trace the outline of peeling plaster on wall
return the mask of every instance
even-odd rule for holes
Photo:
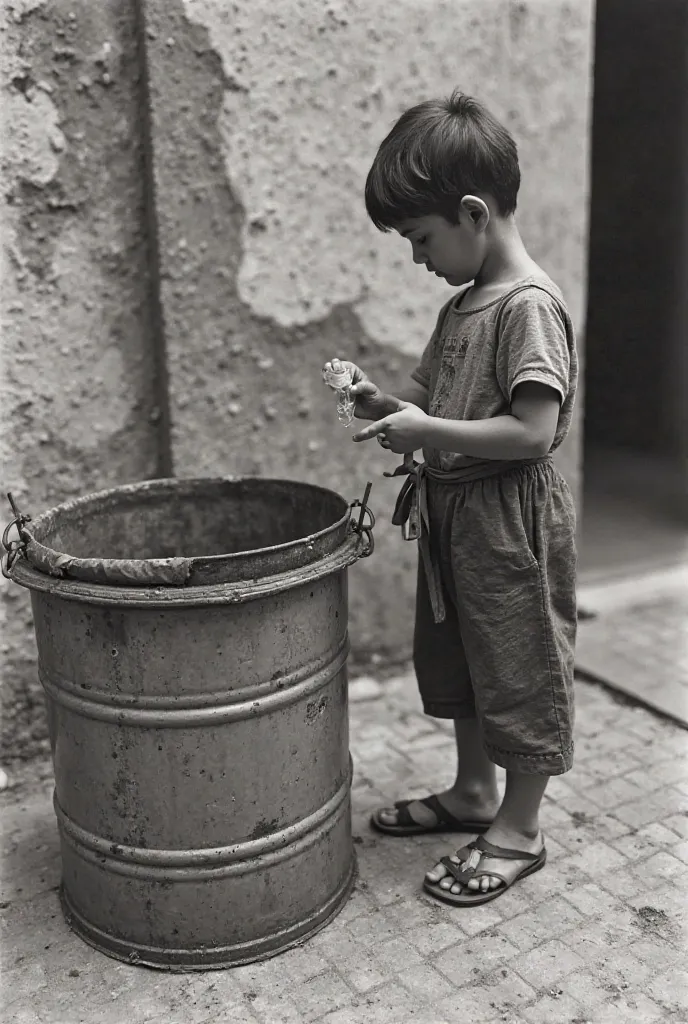
[[[239,296],[257,313],[285,326],[323,320],[337,304],[352,304],[368,334],[413,355],[423,348],[449,289],[412,264],[408,242],[378,233],[367,217],[363,202],[364,179],[378,144],[404,108],[429,96],[446,94],[457,83],[494,101],[499,91],[504,39],[496,29],[494,13],[503,0],[489,0],[478,9],[449,0],[388,0],[373,11],[361,0],[323,4],[316,0],[286,0],[268,21],[262,4],[220,4],[212,0],[184,0],[187,17],[207,27],[210,39],[223,61],[226,89],[220,122],[227,175],[247,214],[242,233],[243,258],[238,277]],[[455,41],[473,39],[460,76],[457,72]]]
[[[413,360],[372,342],[361,328],[360,320],[347,304],[338,305],[323,321],[283,329],[272,319],[258,317],[237,296],[235,278],[241,262],[244,210],[227,181],[219,124],[224,94],[222,66],[203,26],[187,22],[181,0],[144,0],[156,211],[160,249],[161,295],[168,359],[174,464],[179,476],[254,475],[306,481],[329,487],[351,500],[362,495],[367,481],[374,481],[372,502],[377,518],[375,559],[352,567],[350,575],[350,627],[356,658],[384,651],[400,659],[408,655],[412,595],[409,583],[415,571],[416,546],[403,543],[388,522],[400,482],[382,478],[383,470],[393,468],[396,459],[375,445],[353,445],[350,433],[337,423],[332,396],[322,384],[320,367],[336,351],[348,351],[362,360],[372,376],[393,391],[404,386]],[[379,602],[380,573],[388,596]]]
[[[147,244],[143,231],[142,162],[138,139],[140,121],[133,4],[123,0],[91,4],[81,0],[56,0],[51,4],[13,4],[4,25],[0,79],[2,118],[2,290],[0,296],[3,368],[0,382],[2,411],[0,522],[4,525],[10,514],[3,492],[11,490],[23,510],[35,514],[69,497],[155,475],[157,463],[157,431],[148,303]],[[45,749],[46,737],[28,592],[0,580],[0,657],[3,722],[0,756],[28,756]]]
[[[480,97],[522,137],[524,172],[532,171],[522,199],[524,232],[533,238],[535,254],[565,288],[583,249],[579,225],[584,196],[570,169],[578,163],[585,177],[585,153],[579,142],[588,110],[580,105],[582,52],[589,43],[590,3],[584,0],[567,15],[560,3],[510,4],[502,0],[488,0],[479,6],[447,0],[389,0],[372,10],[361,0],[322,3],[317,0],[283,0],[278,15],[267,20],[262,4],[221,4],[213,0],[184,0],[187,17],[205,26],[223,64],[226,88],[220,121],[228,179],[246,211],[238,293],[257,315],[271,317],[280,327],[319,321],[339,303],[351,303],[370,337],[416,356],[430,335],[439,306],[449,295],[447,287],[412,264],[408,242],[378,233],[366,216],[362,196],[365,176],[379,142],[402,110],[423,98],[446,95],[456,85]],[[576,288],[571,307],[581,321],[582,302]],[[512,77],[518,101],[510,110]],[[541,173],[543,155],[550,175]]]
[[[373,232],[385,270],[372,288],[366,263],[367,296],[334,304],[322,275],[306,283],[317,297],[325,294],[327,314],[319,319],[282,325],[277,317],[287,280],[274,261],[269,263],[271,298],[260,315],[240,288],[251,217],[262,211],[226,153],[234,135],[226,104],[236,104],[236,120],[247,117],[241,105],[250,104],[261,131],[269,128],[252,99],[254,91],[268,99],[291,89],[290,127],[272,155],[294,180],[283,184],[295,190],[299,174],[313,175],[289,141],[307,131],[320,102],[320,86],[305,77],[338,32],[335,63],[347,67],[357,51],[334,18],[312,46],[294,31],[282,41],[300,55],[288,72],[300,89],[278,81],[270,64],[276,43],[267,36],[285,35],[284,25],[298,7],[293,0],[271,5],[265,0],[189,4],[181,0],[142,0],[146,20],[156,213],[160,243],[161,295],[168,358],[173,452],[176,472],[183,476],[223,474],[272,476],[314,482],[352,498],[361,495],[367,479],[374,481],[372,504],[377,517],[375,557],[350,569],[350,629],[354,655],[383,651],[400,659],[410,654],[416,550],[388,523],[400,482],[381,478],[397,462],[375,445],[355,445],[335,420],[333,406],[319,378],[322,362],[336,352],[352,354],[386,390],[402,389],[436,318],[438,299],[426,303],[427,322],[409,331],[402,346],[395,325],[414,319],[398,313],[398,295],[418,297],[430,279],[411,264],[400,240]],[[458,72],[498,115],[507,116],[523,90],[534,87],[511,63],[510,3],[451,3],[440,56],[423,43],[436,25],[409,16],[410,1],[399,4],[355,5],[360,45],[366,33],[380,41],[394,28],[398,11],[410,36],[415,30],[417,63],[427,75],[434,62],[443,62],[443,77],[453,85]],[[589,29],[577,12],[580,4],[552,0],[563,20],[570,19],[572,107],[587,90]],[[559,170],[565,186],[555,185],[567,203],[557,220],[562,232],[582,213],[584,180],[576,178],[580,162]],[[380,44],[380,64],[397,68],[402,105],[422,97],[409,94],[409,70]],[[569,124],[584,161],[588,143],[584,103]],[[373,150],[399,110],[389,108],[360,170],[361,185]],[[299,199],[299,224],[316,224],[317,204],[305,195]],[[411,275],[401,290],[392,260],[395,244]],[[349,180],[348,211],[361,210],[360,186]],[[259,151],[263,137],[245,120],[244,142]],[[241,24],[252,26],[241,49],[228,38]],[[535,213],[529,224],[531,246],[538,248],[540,227]],[[278,256],[283,265],[294,266],[290,237]],[[314,4],[308,0],[306,20],[320,25]],[[573,446],[568,469],[574,485],[577,449]],[[241,67],[254,68],[252,80],[241,80]],[[239,154],[238,165],[250,171],[252,162]],[[536,158],[523,153],[537,175]],[[543,193],[554,183],[538,178]],[[416,9],[427,11],[430,4],[417,0]],[[237,57],[237,67],[229,65],[229,50]],[[547,74],[559,74],[550,62]],[[541,139],[535,124],[532,138]]]
[[[16,23],[20,23],[25,16],[45,6],[46,0],[6,0],[6,12]]]
[[[7,181],[22,180],[39,187],[46,186],[54,177],[60,164],[57,154],[65,150],[66,140],[58,126],[58,112],[49,96],[39,89],[33,89],[29,94],[11,93],[5,98],[7,131],[4,136],[2,157],[3,177]]]

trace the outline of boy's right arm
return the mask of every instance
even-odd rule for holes
[[[399,393],[394,397],[403,402],[407,402],[415,405],[420,408],[423,412],[428,413],[429,409],[429,395],[427,387],[414,380],[409,387],[404,391]]]

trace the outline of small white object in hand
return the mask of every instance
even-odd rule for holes
[[[8,788],[9,784],[9,777],[5,771],[0,768],[0,790],[4,790]]]
[[[331,369],[323,369],[323,381],[337,393],[337,414],[339,422],[346,426],[350,425],[354,417],[355,400],[349,395],[353,380],[351,372],[348,368],[343,366],[340,360],[336,358],[331,361]]]

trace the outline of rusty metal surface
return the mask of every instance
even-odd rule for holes
[[[120,588],[44,576],[19,558],[12,578],[31,589],[41,677],[47,703],[56,782],[55,803],[63,856],[63,904],[69,924],[87,941],[108,954],[135,963],[180,970],[229,966],[273,955],[326,924],[346,900],[353,878],[354,858],[351,834],[346,664],[347,652],[347,565],[366,552],[365,538],[346,527],[333,550],[319,561],[282,573],[279,549],[260,563],[273,572],[262,580],[237,583],[152,590],[150,604],[144,605],[147,588]],[[259,498],[269,506],[253,521],[252,545],[263,528],[266,549],[275,536],[275,497],[261,480]],[[231,546],[231,521],[223,524],[223,544]],[[338,513],[336,501],[324,508],[323,517]],[[216,515],[222,516],[222,499],[217,497]],[[107,516],[97,527],[106,533]]]
[[[350,504],[332,490],[302,483],[258,478],[216,478],[212,479],[166,479],[125,486],[74,499],[40,514],[26,530],[28,562],[42,573],[96,583],[153,586],[194,586],[254,579],[311,565],[337,550],[350,531]]]

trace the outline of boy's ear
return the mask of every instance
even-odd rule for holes
[[[474,195],[466,195],[461,199],[459,214],[467,215],[476,231],[484,231],[489,223],[490,217],[490,212],[488,207],[484,200]]]

